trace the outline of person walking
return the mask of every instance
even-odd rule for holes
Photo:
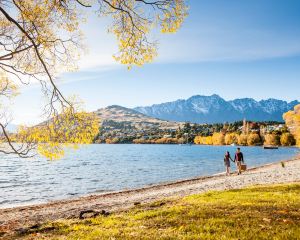
[[[230,160],[233,161],[230,155],[229,151],[226,151],[224,158],[224,164],[226,168],[226,176],[229,176],[230,174]]]
[[[236,164],[238,171],[238,175],[242,174],[241,173],[241,166],[243,162],[244,164],[244,159],[243,154],[240,149],[241,148],[237,148],[237,150],[235,154],[235,159],[233,160],[237,163]]]

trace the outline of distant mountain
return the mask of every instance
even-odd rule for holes
[[[275,99],[270,99],[258,101],[251,98],[244,98],[227,101],[215,94],[210,96],[203,96],[199,95],[193,96],[185,100],[179,100],[150,106],[133,108],[135,110],[149,116],[165,120],[187,122],[185,121],[196,123],[217,123],[238,121],[245,118],[254,121],[283,121],[282,116],[284,112],[292,109],[296,105],[300,102],[296,100],[291,102]]]
[[[153,129],[160,129],[164,130],[169,129],[177,129],[180,123],[173,122],[159,119],[147,116],[141,113],[131,109],[116,105],[112,105],[105,108],[98,109],[98,110],[94,112],[98,115],[101,121],[101,127],[102,131],[109,132],[113,131],[116,132],[120,132],[120,134],[134,135],[138,132],[142,133],[145,131]]]

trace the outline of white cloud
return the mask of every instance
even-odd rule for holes
[[[162,39],[160,47],[160,53],[157,62],[200,62],[223,61],[243,61],[264,59],[284,57],[294,56],[300,54],[300,36],[293,36],[285,35],[283,36],[278,33],[254,30],[239,30],[232,31],[218,30],[213,32],[201,31],[195,32],[187,31],[179,32],[177,36],[168,36]],[[173,37],[173,42],[171,39]]]

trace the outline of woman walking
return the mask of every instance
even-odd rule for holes
[[[224,158],[224,164],[226,168],[226,176],[229,176],[230,174],[230,160],[233,161],[230,155],[229,151],[226,151]]]

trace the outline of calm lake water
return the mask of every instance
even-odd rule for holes
[[[43,202],[59,199],[69,198],[93,193],[97,193],[142,187],[147,185],[212,174],[224,171],[223,162],[223,155],[227,149],[234,155],[235,147],[226,146],[172,145],[89,145],[70,153],[63,159],[55,161],[49,161],[43,158],[21,159],[10,156],[0,155],[0,208]],[[277,150],[265,150],[261,147],[242,147],[246,162],[249,167],[291,158],[300,152],[297,148],[281,148]]]

